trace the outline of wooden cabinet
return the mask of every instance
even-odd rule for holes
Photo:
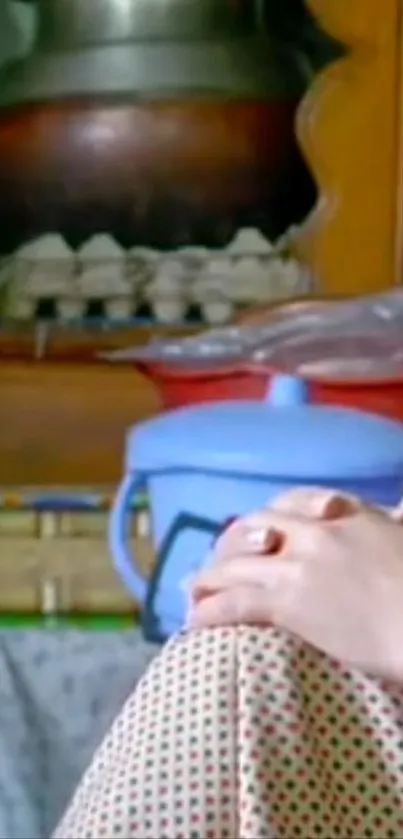
[[[402,0],[309,0],[309,4],[324,30],[347,45],[345,56],[328,65],[317,77],[300,106],[297,121],[298,138],[320,189],[317,207],[295,235],[293,244],[296,255],[312,269],[324,294],[334,296],[379,291],[400,282],[403,268],[403,133],[402,82],[403,56]],[[124,437],[126,427],[157,412],[159,399],[150,384],[130,367],[112,367],[92,363],[96,341],[90,335],[82,337],[86,351],[72,335],[55,332],[44,361],[37,362],[28,330],[15,339],[23,351],[18,363],[10,360],[14,352],[10,335],[0,335],[0,485],[115,485],[121,471]],[[116,345],[132,343],[136,335],[121,334]],[[139,330],[136,339],[143,342],[150,336]]]

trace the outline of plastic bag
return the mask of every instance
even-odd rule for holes
[[[264,321],[206,331],[194,336],[153,342],[143,347],[130,348],[106,354],[102,357],[114,362],[130,361],[195,369],[206,368],[213,370],[221,366],[245,364],[293,370],[310,377],[353,378],[396,375],[403,373],[403,289],[340,302],[313,301],[302,303],[291,303],[269,311]]]
[[[295,371],[302,376],[311,379],[315,378],[338,379],[353,378],[358,379],[387,377],[403,374],[403,354],[401,334],[378,335],[374,332],[370,333],[355,333],[347,334],[345,330],[343,333],[317,333],[312,336],[300,336],[286,340],[279,346],[255,351],[253,359],[254,363],[272,368],[282,368]]]

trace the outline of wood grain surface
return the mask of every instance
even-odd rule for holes
[[[398,0],[308,0],[308,4],[324,30],[347,46],[345,57],[327,66],[315,79],[299,108],[297,130],[303,150],[319,189],[319,198],[314,212],[308,218],[296,240],[296,253],[313,271],[324,294],[339,295],[376,292],[401,281],[400,271],[402,263],[397,254],[401,236],[398,229],[402,216],[399,204],[401,143],[402,139],[399,123],[401,108],[402,2]]]
[[[128,427],[154,414],[159,410],[159,399],[152,385],[131,367],[85,364],[52,364],[29,362],[4,362],[0,362],[0,485],[7,486],[78,486],[115,485],[122,473],[124,438]]]

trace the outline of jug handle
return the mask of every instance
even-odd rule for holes
[[[127,590],[138,600],[141,605],[145,602],[147,591],[147,581],[138,569],[136,561],[129,548],[129,519],[131,508],[131,502],[134,496],[144,485],[144,479],[142,475],[127,474],[123,479],[119,486],[112,505],[108,525],[108,542],[114,566]]]

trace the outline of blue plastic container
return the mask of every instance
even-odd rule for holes
[[[116,496],[109,523],[109,543],[115,566],[128,590],[143,605],[143,624],[146,637],[161,641],[182,627],[187,605],[183,581],[208,561],[211,545],[228,520],[250,512],[271,500],[280,492],[298,485],[319,485],[339,488],[358,494],[369,501],[387,506],[396,504],[403,495],[403,425],[374,415],[348,409],[308,405],[305,384],[295,377],[279,376],[273,382],[266,402],[236,401],[186,407],[159,416],[129,430],[126,444],[125,475]],[[133,498],[147,482],[157,562],[152,578],[146,581],[138,570],[129,549],[128,526]]]

